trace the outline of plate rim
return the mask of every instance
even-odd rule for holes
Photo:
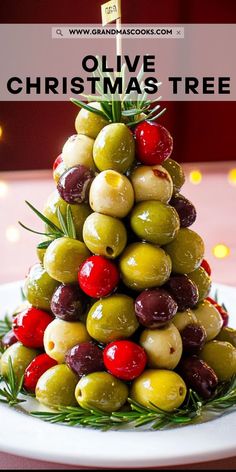
[[[188,455],[177,458],[175,457],[164,460],[162,459],[160,463],[156,460],[149,460],[147,459],[139,460],[137,464],[134,460],[126,460],[118,462],[116,459],[107,461],[99,459],[92,459],[89,457],[79,460],[71,458],[65,454],[63,459],[59,461],[57,456],[53,454],[49,456],[46,452],[40,451],[34,451],[30,452],[26,449],[9,447],[0,450],[0,452],[21,457],[27,459],[35,460],[43,462],[47,462],[60,465],[71,465],[73,466],[90,468],[96,467],[108,469],[113,469],[122,468],[127,469],[132,468],[138,469],[158,467],[163,467],[185,465],[192,465],[227,459],[235,456],[235,445],[228,449],[230,450],[224,450],[223,456],[220,450],[210,453],[203,453],[201,456],[197,455]]]

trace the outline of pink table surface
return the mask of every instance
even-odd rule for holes
[[[109,469],[90,468],[75,466],[66,465],[35,460],[30,459],[16,456],[0,452],[0,469],[3,470],[70,470],[107,470]],[[146,468],[143,470],[236,470],[236,456],[235,458],[225,459],[216,461],[212,461],[201,463],[191,464],[187,464],[179,466],[175,466],[166,468]],[[132,470],[138,470],[136,469],[129,469]]]
[[[213,281],[236,286],[236,182],[229,182],[228,176],[231,169],[236,168],[236,162],[224,162],[215,164],[206,163],[185,165],[186,182],[181,192],[195,204],[198,214],[197,220],[192,228],[202,236],[205,242],[206,250],[206,257],[212,268]],[[26,172],[18,172],[0,173],[0,246],[1,250],[0,283],[10,282],[24,278],[29,268],[37,259],[35,248],[40,237],[22,229],[17,225],[18,219],[34,229],[41,230],[42,226],[37,218],[25,204],[24,200],[28,200],[41,211],[48,196],[55,189],[55,185],[52,179],[51,171],[28,171]],[[48,463],[2,453],[0,455],[0,469],[68,469],[67,465]],[[169,468],[172,469],[196,469],[221,469],[236,470],[236,457],[219,461]],[[230,250],[229,255],[221,260],[213,256],[212,248],[218,243],[224,243]],[[200,170],[202,174],[202,181],[198,185],[191,183],[189,177],[191,170]],[[70,467],[70,469],[81,469],[78,467]]]

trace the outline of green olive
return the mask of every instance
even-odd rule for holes
[[[169,173],[173,182],[174,189],[174,193],[178,193],[182,187],[185,181],[185,177],[183,169],[179,163],[174,160],[170,158],[167,158],[162,164],[162,165]]]
[[[107,170],[98,174],[93,181],[91,185],[89,197],[91,207],[94,211],[119,218],[123,218],[129,213],[133,206],[134,200],[134,193],[132,185],[129,179],[125,176],[113,170]]]
[[[50,311],[50,305],[52,296],[59,284],[59,282],[50,277],[40,262],[32,266],[26,279],[24,285],[24,294],[29,303],[35,307],[44,310]]]
[[[142,333],[140,339],[140,344],[144,349],[147,355],[149,367],[154,368],[168,369],[173,370],[178,364],[182,355],[183,348],[182,344],[182,340],[178,329],[171,323],[163,327],[156,329],[145,329]]]
[[[62,161],[56,168],[53,172],[53,178],[56,184],[57,184],[61,176],[67,169],[64,162]]]
[[[115,294],[103,299],[101,299],[92,305],[88,314],[86,324],[88,332],[91,337],[102,343],[107,343],[119,339],[128,338],[135,332],[139,325],[135,314],[134,303],[133,299],[127,295],[119,294]]]
[[[47,248],[48,246],[46,248],[46,246],[42,248],[37,246],[36,251],[38,258],[41,263],[43,263],[44,256]],[[41,241],[46,243],[48,242],[46,241]],[[52,240],[49,241],[52,242]]]
[[[231,344],[227,342],[219,341],[215,340],[205,344],[205,345],[200,353],[200,357],[214,370],[220,382],[221,381],[226,381],[230,380],[232,376],[236,374],[236,348]]]
[[[59,209],[65,219],[67,212],[67,208],[68,204],[61,198],[57,190],[55,190],[49,197],[44,208],[43,212],[46,217],[56,225],[60,228],[61,227],[59,222],[57,213]],[[84,203],[80,203],[82,204],[77,204],[69,205],[71,210],[77,238],[82,241],[82,231],[84,222],[91,212],[89,205]],[[46,232],[51,232],[50,228],[46,225]]]
[[[82,263],[88,258],[90,254],[85,244],[77,240],[66,237],[62,237],[54,240],[47,249],[44,258],[44,265],[45,269],[50,276],[51,277],[56,280],[63,283],[70,283],[77,282],[78,278],[78,271]]]
[[[64,364],[60,364],[50,368],[40,377],[37,383],[35,392],[36,394],[36,398],[40,403],[49,407],[68,406],[76,406],[77,403],[75,397],[75,389],[78,381],[78,377]]]
[[[163,285],[169,278],[171,271],[171,260],[164,250],[151,244],[138,242],[139,243],[134,243],[127,246],[120,259],[120,269],[123,281],[130,288],[140,291],[147,288],[157,287]]]
[[[173,319],[172,318],[172,322],[180,332],[188,325],[191,324],[197,324],[197,319],[195,315],[191,309],[187,309],[186,311],[182,312],[177,312]]]
[[[65,362],[65,355],[68,350],[77,344],[85,342],[90,341],[90,337],[86,329],[85,325],[81,322],[70,322],[55,318],[49,325],[48,325],[44,333],[44,348],[46,353],[52,358],[56,360],[60,364]]]
[[[116,218],[107,215],[103,215],[99,213],[95,212],[89,215],[84,224],[83,231],[83,238],[85,243],[89,250],[95,254],[106,256],[108,258],[115,258],[121,254],[124,249],[126,245],[127,239],[127,235],[126,230],[124,225],[121,221]]]
[[[178,233],[175,239],[164,247],[171,258],[172,262],[172,270],[177,273],[184,274],[192,272],[199,267],[203,258],[204,254],[204,243],[201,237],[195,232],[187,228],[181,228]]]
[[[136,202],[151,200],[156,200],[160,201],[164,203],[168,203],[171,198],[173,191],[173,185],[172,180],[169,174],[163,166],[157,165],[155,166],[139,166],[135,168],[131,174],[131,179],[133,186],[135,194],[135,198]]]
[[[9,358],[11,358],[13,370],[15,375],[18,380],[20,380],[26,369],[31,362],[39,353],[37,350],[31,349],[24,346],[19,342],[17,342],[6,349],[2,355],[0,362],[0,372],[3,377],[7,377],[9,374]]]
[[[106,372],[94,372],[81,378],[77,385],[75,392],[75,396],[77,401],[81,407],[90,408],[94,408],[108,413],[119,410],[125,403],[128,397],[128,387],[123,382]]]
[[[78,134],[89,136],[91,138],[95,139],[104,126],[108,124],[107,120],[95,113],[89,111],[82,107],[76,118],[75,123],[75,128]],[[89,102],[89,106],[102,112],[101,104],[98,102]]]
[[[91,138],[82,134],[77,134],[79,135],[74,135],[69,138],[64,145],[62,151],[62,158],[67,169],[79,165],[83,165],[96,171],[96,169],[93,158],[93,153],[94,139]]]
[[[134,380],[131,390],[130,397],[137,402],[146,407],[151,409],[155,409],[152,404],[165,411],[171,411],[180,407],[186,397],[187,389],[184,381],[178,374],[172,371],[164,370],[160,370],[145,370],[138,378]]]
[[[219,333],[216,338],[216,340],[229,342],[230,343],[236,348],[236,330],[228,327],[222,327],[221,331]]]
[[[94,161],[98,169],[102,171],[109,169],[115,170],[121,173],[125,173],[132,165],[135,157],[135,145],[132,133],[126,125],[122,123],[111,123],[103,128],[98,135],[95,141],[93,149],[93,155]]]
[[[177,211],[171,206],[158,201],[145,201],[137,204],[132,211],[130,218],[131,223],[131,227],[134,232],[139,238],[161,246],[170,243],[176,236],[180,227],[180,220]]]
[[[205,328],[207,335],[207,341],[214,339],[219,333],[222,327],[223,321],[221,316],[218,311],[208,300],[204,300],[198,304],[196,309],[193,310],[194,313],[197,319],[197,322]]]
[[[192,272],[188,274],[188,276],[197,286],[199,294],[199,302],[205,299],[209,294],[211,287],[211,279],[209,275],[207,273],[202,267],[199,267]]]

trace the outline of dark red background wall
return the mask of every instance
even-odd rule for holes
[[[0,145],[0,170],[37,169],[50,167],[68,136],[74,133],[73,123],[77,111],[72,104],[65,102],[52,103],[48,102],[1,102],[0,107],[0,124],[3,128],[3,135]],[[165,104],[169,109],[160,121],[171,131],[175,141],[175,148],[173,157],[182,162],[193,161],[204,161],[235,160],[235,120],[236,102],[173,102]],[[122,0],[123,23],[236,23],[236,0]],[[91,0],[87,2],[79,0],[7,0],[1,4],[0,23],[99,23],[101,18],[100,11],[100,5],[106,0]]]

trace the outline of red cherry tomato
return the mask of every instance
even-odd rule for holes
[[[223,322],[223,327],[227,327],[228,325],[229,320],[229,316],[227,312],[221,307],[220,306],[217,308],[222,318]]]
[[[217,302],[213,299],[210,297],[205,298],[212,304],[215,306],[217,305]]]
[[[25,310],[14,317],[13,324],[13,329],[14,333],[18,340],[25,346],[31,348],[43,348],[43,340],[44,332],[49,323],[51,323],[53,319],[48,313],[39,309],[33,308],[35,307],[30,307]]]
[[[33,360],[25,370],[24,379],[23,385],[25,389],[31,392],[34,392],[38,381],[42,374],[52,367],[56,365],[57,365],[57,361],[51,358],[45,353],[43,353],[34,358]]]
[[[96,298],[104,297],[109,294],[115,289],[118,284],[119,280],[119,273],[118,269],[115,264],[104,257],[99,255],[95,255],[90,257],[84,262],[80,268],[78,275],[78,279],[80,287],[85,293],[91,297]]]
[[[121,340],[119,341],[115,341],[107,345],[103,353],[103,357],[105,366],[109,372],[113,375],[118,378],[126,381],[130,381],[134,379],[140,375],[143,371],[146,365],[147,359],[146,353],[142,347],[135,343],[131,341],[127,340]]]
[[[213,304],[220,314],[222,318],[223,322],[223,327],[229,326],[228,325],[229,319],[229,315],[226,310],[213,299],[211,297],[207,297],[207,300],[212,304]]]
[[[62,154],[60,154],[55,160],[53,164],[53,171],[55,170],[62,161],[63,160],[62,158]]]
[[[148,121],[145,121],[137,125],[135,129],[136,151],[137,158],[142,164],[147,165],[156,165],[160,164],[170,156],[172,152],[173,148],[173,140],[170,134],[166,128],[157,123]]]
[[[201,267],[206,271],[209,276],[211,276],[211,268],[208,262],[204,259],[203,260],[201,264]]]

